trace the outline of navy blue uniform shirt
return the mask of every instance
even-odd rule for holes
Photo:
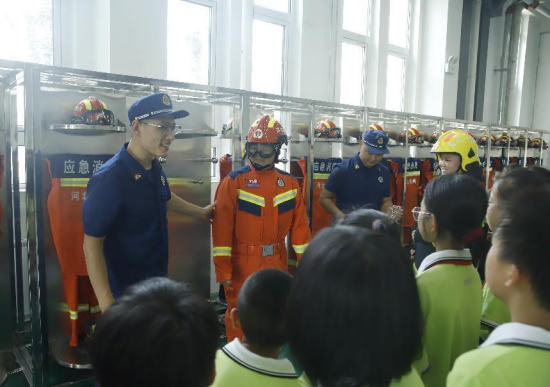
[[[83,221],[85,234],[94,237],[105,237],[104,252],[111,290],[115,298],[119,297],[126,288],[144,279],[156,276],[166,276],[168,261],[167,202],[171,197],[168,181],[158,160],[153,160],[151,169],[147,170],[127,152],[125,143],[118,153],[101,167],[89,180],[86,197],[83,204]]]
[[[367,208],[380,210],[383,197],[391,197],[390,186],[390,176],[388,168],[380,163],[368,168],[360,161],[359,153],[334,167],[326,183],[324,188],[336,195],[336,205],[342,212],[348,212],[358,208]]]

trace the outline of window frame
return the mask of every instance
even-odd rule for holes
[[[252,82],[253,62],[252,64],[254,38],[253,33],[253,26],[254,20],[259,20],[268,23],[278,25],[283,27],[283,37],[281,73],[281,91],[280,95],[288,95],[288,68],[289,58],[290,38],[292,22],[293,2],[292,0],[289,1],[289,12],[287,13],[276,11],[271,9],[256,5],[253,0],[253,5],[250,32],[251,32],[250,41],[250,73],[248,81],[250,86],[250,90],[256,91],[252,89]]]
[[[210,9],[210,24],[209,35],[210,53],[208,73],[208,81],[207,85],[212,86],[216,86],[216,73],[217,75],[216,66],[216,57],[218,34],[217,32],[218,28],[218,8],[217,0],[173,0],[178,1],[190,3],[211,8]],[[167,45],[167,51],[169,49]],[[168,58],[168,51],[167,56]]]
[[[388,60],[389,56],[392,56],[403,59],[403,65],[402,86],[400,100],[401,109],[398,111],[404,111],[405,107],[406,84],[407,76],[407,71],[408,57],[400,53],[388,50],[386,58],[386,73],[387,75]],[[385,100],[384,105],[387,110],[386,101],[387,103],[387,86],[388,82],[386,78],[385,93]]]
[[[408,83],[408,75],[410,67],[411,36],[412,28],[411,29],[413,6],[413,0],[407,0],[408,7],[407,18],[407,29],[406,48],[389,43],[389,31],[390,25],[389,21],[387,26],[388,32],[387,50],[385,63],[386,65],[386,75],[388,63],[387,58],[391,55],[404,59],[404,69],[402,82],[401,99],[401,111],[406,111],[406,99]],[[384,108],[387,109],[386,103],[387,95],[386,97],[387,87],[387,78],[384,90]],[[388,22],[390,16],[391,8],[391,4],[388,4]]]
[[[333,20],[336,20],[336,35],[334,51],[336,52],[334,64],[333,81],[334,88],[332,90],[331,97],[335,102],[340,103],[341,95],[342,47],[344,43],[356,45],[363,48],[362,94],[360,106],[365,106],[369,103],[367,90],[369,75],[370,64],[369,57],[369,48],[374,47],[372,15],[373,15],[373,0],[367,0],[367,35],[363,35],[343,29],[343,24],[344,4],[345,0],[334,0],[333,5]]]

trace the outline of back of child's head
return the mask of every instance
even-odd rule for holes
[[[200,386],[207,386],[211,382],[214,369],[215,354],[219,343],[219,325],[216,312],[205,298],[194,293],[184,284],[175,282],[165,278],[151,278],[131,287],[100,317],[91,340],[89,352],[96,377],[101,387],[122,386]]]
[[[502,210],[502,220],[494,235],[500,244],[499,257],[514,264],[519,268],[520,272],[528,277],[534,294],[541,307],[550,312],[550,250],[548,246],[548,237],[550,233],[550,184],[534,188],[529,188],[513,196],[511,200],[507,202]]]
[[[493,189],[498,196],[500,202],[504,202],[512,198],[521,191],[531,187],[535,188],[545,184],[550,183],[550,171],[541,167],[536,167],[522,168],[518,166],[517,168],[506,169],[511,166],[507,166],[505,169],[501,177],[496,183]]]
[[[376,231],[394,238],[400,241],[400,229],[398,224],[388,215],[382,212],[372,209],[359,209],[350,213],[342,220],[337,224],[340,225],[355,226]]]
[[[244,336],[248,342],[263,347],[279,347],[287,341],[285,328],[288,300],[292,284],[292,278],[289,274],[277,269],[264,269],[253,274],[246,280],[239,294],[237,305],[240,321]]]
[[[424,203],[428,212],[434,215],[437,223],[438,238],[447,233],[456,241],[461,241],[471,252],[474,264],[484,263],[489,246],[485,234],[481,228],[482,223],[486,214],[488,205],[488,199],[484,188],[478,181],[471,177],[463,174],[440,175],[429,182],[425,190]]]
[[[314,385],[318,383],[324,386],[370,386],[388,385],[392,380],[408,373],[421,347],[422,329],[420,303],[413,270],[408,257],[398,241],[386,235],[352,226],[337,226],[320,231],[312,240],[302,258],[295,277],[289,304],[288,320],[289,342],[293,353]]]

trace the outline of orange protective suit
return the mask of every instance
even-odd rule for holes
[[[84,199],[89,178],[111,155],[81,155],[67,154],[50,156],[47,162],[51,178],[51,190],[47,200],[48,212],[55,246],[62,272],[63,288],[66,302],[61,309],[68,313],[70,340],[70,345],[75,347],[82,343],[86,336],[85,322],[101,312],[99,305],[88,276],[83,249],[84,233],[82,219],[82,204]]]
[[[239,292],[244,282],[251,274],[266,268],[275,268],[287,271],[287,253],[284,238],[290,233],[291,244],[299,260],[311,238],[311,233],[304,203],[297,180],[287,173],[276,169],[258,171],[249,165],[230,173],[220,184],[216,193],[217,204],[214,210],[213,233],[213,250],[215,269],[218,282],[231,281],[231,285],[224,287],[228,306],[226,314],[226,329],[228,343],[238,336],[242,341],[242,331],[233,328],[230,318],[230,311],[236,307]]]
[[[323,229],[331,226],[334,217],[321,206],[319,199],[325,184],[334,166],[342,162],[342,159],[338,158],[331,158],[329,159],[315,159],[313,179],[313,191],[311,217],[312,234],[314,235]],[[304,178],[302,186],[302,193],[305,201],[309,192],[306,191],[307,165],[307,158],[303,157],[298,161],[298,165],[302,171]]]

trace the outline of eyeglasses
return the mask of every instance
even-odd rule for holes
[[[412,209],[412,211],[413,217],[415,221],[419,221],[420,215],[420,214],[424,214],[425,215],[424,218],[433,216],[433,214],[428,212],[421,211],[421,207],[416,207]]]
[[[160,131],[163,136],[168,136],[166,135],[172,134],[176,135],[181,132],[182,129],[181,126],[177,125],[170,126],[166,125],[158,125],[147,122],[141,122],[140,120],[140,123],[146,125],[155,127],[160,129]]]

